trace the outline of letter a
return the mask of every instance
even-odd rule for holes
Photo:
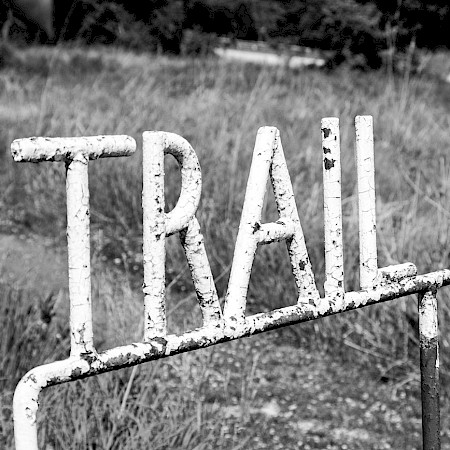
[[[239,323],[245,320],[246,299],[250,278],[250,274],[258,244],[265,244],[286,239],[292,268],[298,292],[298,303],[313,301],[319,298],[296,206],[290,177],[288,172],[278,129],[274,127],[263,127],[258,130],[237,238],[225,302],[224,312],[225,320]],[[273,223],[261,224],[262,209],[269,175],[270,176],[279,215],[279,220]]]

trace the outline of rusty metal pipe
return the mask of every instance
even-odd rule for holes
[[[423,450],[440,450],[440,418],[439,395],[439,357],[437,308],[436,289],[420,293],[418,297],[419,317],[420,351],[421,388],[422,410]]]

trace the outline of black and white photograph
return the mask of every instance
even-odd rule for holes
[[[450,2],[442,0],[2,0],[0,12],[0,450],[450,450]]]

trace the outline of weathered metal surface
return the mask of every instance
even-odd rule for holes
[[[262,224],[257,232],[258,236],[258,242],[261,244],[269,244],[274,242],[278,242],[284,240],[290,239],[294,236],[295,230],[295,223],[292,219],[288,218],[284,218],[277,221],[278,222],[268,223]]]
[[[253,156],[235,248],[227,293],[225,298],[224,315],[226,320],[241,323],[245,318],[245,311],[247,294],[251,270],[258,244],[264,244],[286,239],[294,275],[297,285],[300,299],[305,295],[314,297],[315,301],[319,298],[315,284],[313,275],[296,206],[290,178],[287,168],[281,143],[279,132],[275,127],[263,127],[258,130]],[[262,210],[269,176],[270,178],[280,218],[276,223],[266,224],[261,223]]]
[[[92,320],[91,293],[90,246],[89,194],[88,181],[88,160],[84,154],[77,153],[73,160],[67,163],[66,170],[67,216],[67,232],[69,279],[71,347],[71,355],[74,356],[85,353],[90,353],[95,351],[93,339]]]
[[[80,152],[85,155],[91,160],[101,158],[109,157],[128,156],[134,153],[136,146],[135,140],[132,137],[124,135],[117,135],[103,136],[75,137],[49,138],[43,137],[34,137],[23,139],[16,139],[11,145],[11,152],[13,157],[16,162],[66,161],[74,159]]]
[[[417,275],[417,268],[413,263],[408,262],[406,263],[400,264],[386,267],[386,268],[379,269],[378,273],[380,280],[380,284],[386,284],[392,282],[398,281],[404,278],[408,277],[412,277]]]
[[[164,152],[165,144],[163,136],[157,133],[143,133],[143,188],[142,197],[143,219],[143,257],[144,279],[143,285],[145,326],[144,331],[144,341],[158,336],[166,335],[165,290],[165,260],[166,256],[165,247],[166,223],[164,210],[165,206],[164,189]]]
[[[214,325],[222,320],[222,313],[214,280],[205,249],[203,236],[200,231],[200,226],[196,218],[197,217],[193,217],[186,228],[180,231],[180,240],[185,252],[188,264],[190,270],[203,320],[203,326]]]
[[[16,140],[11,144],[11,151],[15,161],[22,162],[57,161],[65,161],[66,165],[68,265],[69,280],[71,347],[71,358],[96,354],[93,340],[91,294],[90,267],[89,195],[88,180],[88,160],[111,156],[126,156],[131,154],[135,151],[136,145],[134,139],[128,136],[96,136],[80,138],[32,138]],[[15,431],[16,447],[26,449],[37,449],[37,439],[35,431],[27,432],[34,399],[30,400],[25,408],[26,416],[15,416]]]
[[[67,226],[70,310],[71,344],[71,355],[75,356],[85,353],[95,352],[93,340],[91,296],[90,265],[89,199],[88,176],[88,163],[89,159],[118,156],[129,156],[135,151],[136,143],[132,137],[121,135],[115,136],[98,136],[74,138],[31,138],[15,140],[10,147],[15,162],[66,161]]]
[[[375,195],[375,177],[373,130],[373,120],[371,116],[358,116],[355,118],[356,140],[356,151],[358,190],[359,228],[360,250],[360,285],[363,290],[371,289],[376,285],[378,276],[377,267],[376,222]]]
[[[424,413],[424,449],[438,448],[439,430],[437,328],[435,291],[450,282],[450,269],[419,275],[413,263],[406,263],[378,269],[376,253],[375,204],[372,123],[371,117],[363,116],[356,119],[359,206],[360,222],[361,291],[344,293],[339,133],[338,120],[331,117],[322,121],[323,138],[326,272],[325,297],[321,298],[317,291],[278,130],[273,127],[263,127],[258,131],[226,296],[223,316],[199,224],[195,216],[200,197],[201,175],[197,156],[187,141],[177,135],[161,132],[145,132],[143,138],[143,210],[144,232],[143,238],[145,331],[143,341],[96,353],[93,343],[90,290],[89,249],[89,197],[87,179],[88,159],[129,154],[134,150],[134,141],[126,136],[62,139],[35,138],[13,142],[12,151],[16,161],[63,160],[67,165],[68,226],[69,265],[72,339],[70,359],[34,368],[18,383],[14,398],[14,411],[16,446],[18,450],[38,450],[36,418],[39,392],[46,387],[107,372],[285,326],[316,319],[413,294],[421,293],[420,310],[422,386]],[[282,240],[286,240],[298,295],[291,306],[247,317],[245,313],[247,292],[254,258],[258,246]],[[165,238],[176,232],[180,234],[203,318],[203,327],[181,335],[167,335],[165,304]],[[172,154],[180,164],[182,181],[180,197],[174,209],[168,213],[164,212],[164,154]],[[261,224],[264,197],[269,176],[280,217],[276,222]]]
[[[421,391],[422,395],[422,413],[423,447],[424,450],[440,450],[440,417],[439,394],[439,357],[437,308],[436,289],[419,294],[419,324],[420,346]]]
[[[228,288],[225,299],[224,313],[226,320],[232,320],[241,323],[245,317],[246,300],[251,271],[255,254],[259,241],[259,232],[261,225],[262,210],[265,197],[270,166],[272,162],[277,130],[272,127],[263,127],[258,130],[247,186],[238,234],[236,241]]]
[[[341,187],[340,139],[338,118],[324,118],[321,123],[322,139],[323,161],[324,201],[324,225],[325,247],[325,268],[326,276],[324,287],[326,297],[335,297],[339,302],[343,298],[344,292],[344,270],[343,247],[342,224]]]
[[[277,129],[276,140],[276,145],[270,170],[270,175],[277,209],[280,217],[279,221],[292,220],[294,227],[294,233],[291,239],[287,239],[286,243],[290,259],[291,266],[298,292],[298,302],[301,302],[303,298],[309,297],[316,302],[321,302],[317,289],[311,264],[309,257],[294,195],[293,189],[284,154],[279,131]]]
[[[181,242],[184,248],[205,325],[217,322],[222,316],[216,289],[204,246],[203,239],[195,213],[201,196],[201,175],[200,166],[194,150],[186,140],[175,134],[162,132],[144,132],[143,137],[143,219],[144,304],[145,322],[144,341],[167,334],[165,303],[165,237],[180,231]],[[176,158],[180,165],[182,182],[179,200],[173,210],[164,214],[164,157],[167,153]]]

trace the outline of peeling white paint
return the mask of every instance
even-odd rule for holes
[[[69,284],[71,308],[71,358],[31,369],[20,381],[14,395],[15,446],[19,450],[38,450],[36,418],[40,391],[49,386],[103,373],[293,324],[312,320],[421,292],[419,319],[421,338],[432,339],[437,337],[436,290],[445,285],[450,285],[450,269],[417,276],[417,269],[411,262],[378,269],[376,254],[374,174],[372,119],[368,116],[356,117],[362,291],[344,293],[339,132],[338,119],[330,118],[322,120],[323,137],[326,272],[325,297],[320,298],[316,287],[278,130],[273,127],[263,127],[258,131],[233,260],[223,316],[199,224],[195,216],[201,193],[201,174],[197,156],[188,142],[179,136],[163,132],[145,132],[143,138],[143,152],[144,288],[145,331],[143,341],[97,353],[93,344],[90,281],[88,160],[108,156],[130,155],[135,149],[134,140],[127,136],[110,136],[86,138],[35,138],[13,141],[12,152],[16,161],[65,161],[67,165],[68,239],[69,255]],[[250,274],[257,246],[286,240],[298,294],[295,305],[247,317],[245,311]],[[203,327],[180,335],[167,334],[165,304],[165,238],[175,232],[180,232],[180,239],[186,255],[203,318]],[[164,210],[164,154],[172,154],[180,164],[182,183],[180,197],[174,209],[166,214]],[[279,215],[277,222],[262,224],[261,217],[267,181],[270,176]]]
[[[70,309],[71,343],[71,355],[74,356],[95,351],[93,340],[90,271],[90,252],[88,166],[89,159],[130,155],[135,151],[136,143],[132,137],[121,135],[115,136],[98,136],[75,138],[31,138],[15,140],[11,146],[11,151],[15,161],[19,162],[66,161],[67,225]]]
[[[245,319],[246,300],[251,271],[258,244],[263,244],[286,239],[292,268],[300,299],[310,296],[314,298],[316,302],[321,302],[316,288],[313,274],[306,247],[295,201],[293,190],[284,155],[279,132],[275,127],[263,127],[258,130],[250,171],[233,259],[228,287],[225,299],[224,316],[226,321],[241,322]],[[277,222],[268,224],[261,224],[262,211],[269,175],[270,178],[280,218]]]
[[[66,177],[67,211],[68,274],[69,280],[70,314],[71,346],[71,355],[74,356],[95,351],[93,339],[92,320],[91,289],[90,244],[89,196],[88,179],[88,160],[83,153],[74,154],[74,159],[67,164]]]
[[[204,326],[213,325],[219,323],[222,319],[222,312],[218,298],[217,292],[210,266],[205,249],[203,236],[200,231],[200,225],[194,216],[190,221],[186,229],[182,230],[180,233],[181,242],[185,252],[187,260],[203,319]]]
[[[266,223],[261,225],[258,232],[258,242],[261,244],[269,244],[274,242],[278,242],[283,240],[290,239],[294,236],[295,232],[295,223],[292,219],[288,218],[284,218],[272,223]]]
[[[420,337],[428,340],[437,339],[438,335],[438,326],[437,305],[436,292],[428,291],[419,297],[419,329]]]
[[[173,210],[166,214],[166,236],[171,235],[185,228],[195,214],[200,200],[202,183],[201,178],[201,171],[197,156],[193,148],[184,138],[172,133],[159,132],[163,137],[165,144],[164,152],[175,157],[179,164],[181,169],[181,189],[179,198],[176,205]]]
[[[406,263],[389,266],[379,270],[380,283],[386,284],[394,281],[399,281],[405,278],[410,277],[417,275],[417,267],[412,263],[408,262]]]
[[[261,226],[261,219],[263,204],[266,192],[267,182],[275,144],[277,129],[273,127],[263,127],[258,130],[245,196],[244,203],[233,258],[227,292],[225,297],[224,316],[227,321],[233,320],[239,322],[243,321],[245,317],[246,300],[252,265],[259,240],[259,230]]]
[[[279,133],[277,129],[276,144],[272,164],[270,168],[270,175],[278,212],[280,216],[280,220],[290,219],[294,224],[294,233],[292,238],[286,241],[290,258],[291,266],[298,292],[298,303],[301,303],[308,298],[312,299],[316,303],[322,303],[316,286],[313,272],[306,245],[297,207],[290,177],[287,166]]]
[[[24,377],[16,388],[14,399],[15,440],[17,449],[37,450],[36,416],[38,408],[38,397],[41,390],[49,385],[72,380],[90,365],[78,358],[84,355],[94,358],[96,353],[93,341],[90,274],[89,209],[88,164],[89,159],[117,156],[126,156],[132,154],[136,147],[134,139],[128,136],[94,136],[81,138],[32,138],[16,140],[11,144],[11,152],[16,162],[66,161],[67,225],[69,285],[71,346],[71,358],[65,361],[53,363],[36,368]]]
[[[66,161],[74,159],[81,152],[86,158],[91,160],[108,157],[128,156],[134,153],[136,146],[135,140],[132,137],[124,135],[102,135],[100,136],[51,138],[43,137],[34,137],[14,140],[11,146],[11,152],[13,157],[16,162]]]
[[[358,185],[359,230],[360,248],[360,283],[361,289],[368,290],[376,286],[378,273],[377,269],[376,224],[375,195],[375,175],[374,152],[373,129],[373,121],[372,116],[356,116],[355,120],[356,138],[356,154]]]
[[[334,298],[341,302],[344,294],[344,272],[343,249],[342,224],[341,187],[340,137],[339,128],[339,118],[323,118],[321,124],[323,160],[324,200],[324,225],[325,247],[325,265],[326,277],[324,285],[325,296],[330,299]]]
[[[143,190],[142,197],[143,219],[143,256],[144,278],[143,288],[144,298],[144,342],[157,336],[163,336],[167,333],[166,324],[165,299],[165,246],[166,226],[164,188],[164,153],[166,146],[165,136],[161,133],[151,133],[145,132],[143,136]]]
[[[221,320],[221,313],[216,290],[204,247],[199,225],[194,216],[200,200],[201,190],[201,170],[195,151],[185,139],[173,133],[161,132],[143,132],[143,215],[144,311],[145,317],[144,340],[147,341],[157,336],[167,335],[165,303],[165,237],[178,232],[182,232],[182,241],[188,261],[205,323]],[[173,210],[166,214],[164,210],[164,157],[167,153],[174,156],[180,165],[181,173],[181,189],[179,198]]]
[[[89,364],[78,356],[61,361],[55,362],[34,368],[30,371],[21,379],[16,388],[13,401],[15,446],[17,450],[38,450],[37,422],[36,421],[39,404],[39,395],[42,390],[50,385],[70,381],[74,379],[74,374],[79,374],[86,373],[89,368]]]

